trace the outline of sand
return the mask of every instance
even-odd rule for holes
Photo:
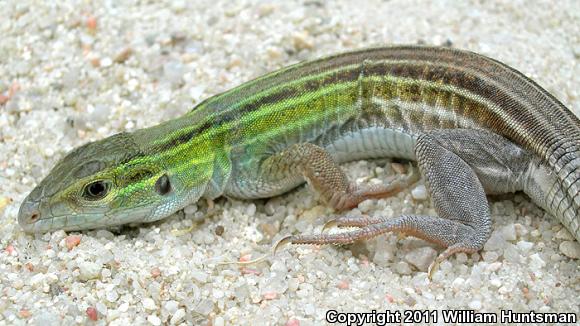
[[[467,309],[497,313],[502,309],[543,312],[580,312],[580,271],[577,259],[569,258],[580,252],[580,246],[559,223],[520,194],[492,200],[494,234],[482,252],[471,255],[459,254],[446,261],[430,282],[424,269],[441,248],[410,237],[402,239],[393,234],[345,247],[289,247],[261,263],[243,267],[218,264],[225,261],[249,260],[270,252],[271,244],[284,235],[317,232],[333,214],[306,186],[274,199],[249,202],[220,199],[210,217],[205,202],[189,207],[158,223],[114,231],[58,232],[34,236],[24,234],[15,220],[21,201],[64,154],[78,145],[126,130],[137,130],[185,113],[202,100],[269,71],[298,61],[347,50],[386,44],[418,44],[446,45],[480,52],[511,65],[542,85],[575,113],[580,115],[580,5],[575,1],[484,1],[400,1],[289,1],[184,1],[164,2],[108,1],[99,6],[86,1],[59,1],[57,5],[39,0],[0,1],[0,232],[0,324],[86,324],[303,325],[323,325],[327,311],[354,312],[419,310]],[[354,212],[378,216],[394,216],[404,213],[434,213],[421,183],[394,198],[363,202]],[[399,169],[389,160],[353,162],[342,166],[351,178],[363,184],[383,181]],[[174,232],[195,225],[191,232]]]

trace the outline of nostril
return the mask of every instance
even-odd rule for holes
[[[39,219],[40,215],[38,212],[34,212],[30,217],[29,222],[32,223],[36,222]]]

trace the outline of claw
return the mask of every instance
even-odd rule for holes
[[[437,259],[433,261],[428,268],[428,278],[431,282],[432,280],[433,274],[439,269],[439,265],[440,265]]]
[[[323,226],[321,232],[322,233],[323,233],[329,229],[332,228],[337,227],[338,224],[336,219],[334,219],[327,221]]]
[[[254,264],[255,264],[262,261],[266,259],[270,256],[269,254],[265,254],[265,255],[250,261],[238,262],[240,261],[227,261],[218,263],[215,265],[226,265],[233,264],[243,266]],[[282,238],[274,245],[271,255],[273,256],[276,255],[276,254],[280,248],[281,247],[292,242],[292,236],[286,236]]]
[[[292,236],[286,236],[282,238],[275,244],[275,245],[272,250],[272,255],[275,255],[278,251],[280,247],[290,243],[292,242]]]
[[[226,265],[233,264],[243,266],[254,264],[263,261],[269,257],[269,253],[264,255],[251,261],[238,262],[240,261],[227,261],[218,263],[215,265]],[[274,245],[271,255],[273,256],[276,255],[276,254],[280,248],[281,247],[292,242],[292,236],[286,236],[282,238]]]
[[[258,263],[263,261],[267,259],[269,256],[270,255],[266,254],[253,260],[240,262],[241,261],[227,261],[216,263],[216,265],[234,265],[245,266]]]

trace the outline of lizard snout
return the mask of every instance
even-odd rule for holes
[[[37,221],[39,221],[41,217],[40,208],[40,201],[34,201],[27,198],[21,205],[18,215],[18,224],[22,227],[24,231],[29,233],[33,231],[34,225]]]

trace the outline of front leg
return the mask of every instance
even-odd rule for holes
[[[360,187],[350,182],[339,166],[335,163],[330,154],[320,147],[310,143],[302,143],[292,145],[280,153],[270,157],[264,161],[260,169],[264,178],[284,174],[301,174],[326,203],[337,210],[343,210],[355,207],[361,202],[367,199],[389,197],[401,191],[418,180],[420,176],[418,172],[411,171],[409,175],[400,177],[387,184],[375,185],[364,187]]]
[[[362,239],[368,239],[389,231],[400,231],[442,245],[447,248],[430,266],[429,273],[442,261],[454,253],[460,252],[473,253],[483,248],[491,233],[491,218],[485,191],[497,193],[521,190],[523,186],[523,177],[531,159],[528,153],[501,136],[486,131],[460,130],[435,131],[418,137],[415,149],[419,167],[426,180],[434,205],[439,216],[419,216],[411,215],[394,218],[381,218],[375,219],[346,217],[336,220],[337,226],[362,226],[359,230],[344,233],[315,235],[302,235],[290,237],[281,242],[300,244],[343,244]]]

